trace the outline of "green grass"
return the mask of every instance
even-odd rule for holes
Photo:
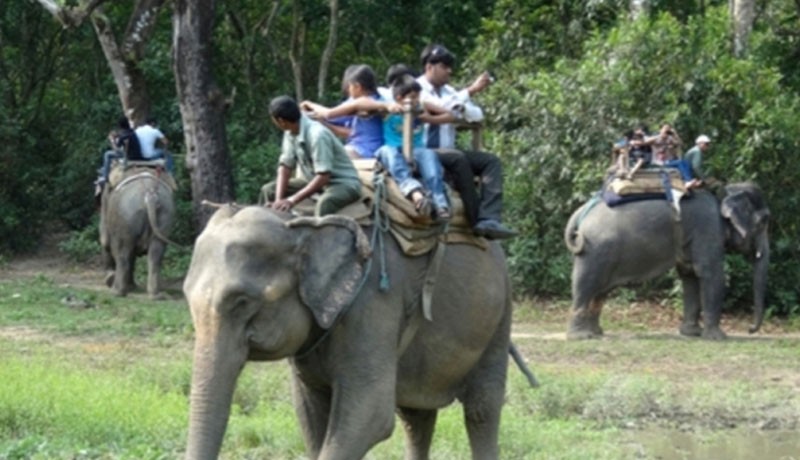
[[[651,321],[642,310],[611,307],[603,321],[609,335],[598,341],[569,342],[544,336],[565,331],[568,302],[560,301],[541,309],[518,304],[515,327],[541,335],[515,340],[543,386],[531,390],[517,368],[511,366],[501,429],[502,458],[544,460],[665,458],[663,438],[694,442],[704,449],[751,441],[738,430],[762,433],[773,447],[784,445],[797,452],[800,372],[794,364],[800,354],[800,338],[796,335],[711,342],[679,338],[675,333],[648,334],[644,326]],[[185,443],[191,370],[192,327],[188,309],[182,300],[151,302],[139,294],[120,300],[104,290],[79,289],[61,285],[41,276],[30,280],[0,282],[0,459],[179,459]],[[228,460],[263,458],[292,460],[305,458],[304,447],[291,401],[288,363],[249,363],[239,380],[221,458]],[[470,458],[460,405],[456,404],[440,412],[431,458],[447,460]],[[368,460],[403,459],[403,434],[399,422],[392,437],[371,450]],[[92,308],[66,307],[61,301],[68,295],[88,302]],[[788,432],[783,445],[774,437]],[[747,452],[748,445],[736,444],[739,451]]]
[[[184,301],[151,302],[142,295],[117,298],[108,290],[94,291],[58,285],[50,279],[41,275],[30,281],[14,281],[0,283],[0,324],[7,326],[30,326],[60,334],[84,336],[105,335],[119,335],[131,337],[161,335],[186,339],[191,337],[191,317]],[[68,296],[87,303],[87,308],[70,307],[63,302]]]

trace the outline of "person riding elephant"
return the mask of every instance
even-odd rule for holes
[[[376,239],[381,228],[366,227],[366,233],[352,218],[336,215],[294,218],[288,213],[261,206],[239,208],[229,205],[217,210],[197,239],[183,289],[192,313],[195,334],[187,460],[217,459],[229,415],[236,381],[247,361],[290,359],[295,407],[309,458],[330,460],[363,459],[371,447],[390,436],[398,413],[407,432],[407,458],[428,459],[437,411],[457,399],[462,403],[473,458],[497,459],[499,420],[504,397],[510,340],[511,305],[508,273],[503,250],[496,241],[483,248],[462,243],[447,246],[435,272],[434,255],[406,256],[391,236],[372,250],[367,233]],[[429,321],[422,313],[423,292],[434,278]]]
[[[135,287],[134,276],[136,257],[146,254],[148,263],[147,292],[151,298],[157,298],[161,295],[160,272],[170,230],[173,224],[175,212],[172,184],[168,182],[152,168],[133,168],[125,171],[120,182],[111,187],[105,187],[101,195],[99,231],[106,275],[106,285],[112,288],[117,295],[124,296]]]
[[[278,96],[271,101],[269,109],[273,123],[284,133],[276,180],[263,186],[261,192],[261,199],[264,204],[280,211],[289,211],[298,203],[315,194],[320,193],[315,210],[317,217],[331,214],[359,199],[361,192],[361,183],[356,170],[339,139],[324,125],[302,114],[298,103],[289,96]],[[297,167],[303,177],[291,178]]]
[[[763,320],[769,257],[768,222],[770,214],[760,189],[753,183],[728,184],[721,200],[705,189],[695,189],[691,198],[682,200],[680,218],[676,219],[667,200],[637,201],[609,208],[602,200],[592,200],[573,213],[565,229],[565,243],[573,255],[572,288],[573,312],[567,335],[575,339],[596,337],[603,334],[599,321],[604,299],[616,287],[655,278],[675,266],[683,285],[684,318],[679,330],[682,335],[719,339],[727,337],[719,327],[725,289],[724,257],[726,249],[743,254],[752,262],[754,269],[754,290],[755,322],[749,332],[757,332]],[[701,311],[704,327],[700,326]]]

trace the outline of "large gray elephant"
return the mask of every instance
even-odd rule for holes
[[[257,205],[237,210],[229,205],[217,211],[197,240],[184,287],[196,333],[190,405],[190,421],[186,459],[217,459],[229,415],[236,381],[246,361],[289,359],[292,369],[293,397],[309,458],[321,460],[357,460],[393,432],[395,409],[404,423],[408,459],[428,459],[437,411],[458,399],[462,403],[471,448],[475,459],[498,459],[498,430],[507,372],[511,314],[507,269],[502,247],[492,242],[487,249],[461,244],[446,246],[432,297],[432,322],[425,319],[421,311],[422,293],[432,256],[407,257],[387,233],[384,251],[378,243],[372,256],[366,235],[352,219],[344,217],[296,218]],[[382,272],[383,258],[390,288],[381,290]]]
[[[759,329],[763,320],[769,258],[768,222],[769,211],[759,187],[750,183],[727,185],[722,200],[706,190],[695,190],[692,197],[681,201],[679,217],[666,200],[650,200],[609,207],[602,201],[586,204],[573,213],[565,229],[565,242],[574,256],[572,276],[573,312],[567,336],[576,339],[596,337],[603,333],[599,321],[604,299],[613,288],[624,284],[652,279],[675,266],[683,284],[684,315],[679,331],[682,335],[719,339],[725,338],[725,333],[719,328],[725,290],[724,257],[726,249],[744,254],[753,263],[755,321],[750,333]],[[701,311],[704,328],[700,325]]]
[[[171,184],[160,174],[150,168],[141,168],[128,171],[115,187],[106,186],[101,197],[101,204],[99,233],[106,273],[105,282],[117,295],[124,296],[135,287],[134,274],[136,257],[146,254],[148,263],[147,292],[151,298],[157,298],[161,295],[160,276],[161,265],[165,252],[169,233],[174,221],[175,209]]]

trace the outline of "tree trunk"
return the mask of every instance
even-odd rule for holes
[[[141,125],[150,112],[150,99],[144,77],[136,61],[130,61],[125,59],[116,41],[108,19],[103,14],[95,14],[91,16],[91,21],[104,54],[113,76],[124,113],[135,125]]]
[[[752,31],[753,24],[755,17],[755,0],[729,0],[730,10],[733,26],[733,53],[735,58],[743,58],[747,53],[750,35]]]
[[[330,14],[329,31],[327,43],[322,55],[320,65],[318,77],[318,100],[323,100],[325,94],[327,77],[333,55],[337,44],[338,22],[338,0],[330,0]]]
[[[115,82],[124,114],[136,125],[142,124],[149,114],[150,108],[150,99],[145,78],[138,64],[143,60],[146,45],[152,35],[156,21],[157,15],[165,0],[137,0],[121,42],[118,42],[109,19],[104,15],[101,6],[107,0],[93,0],[73,6],[65,6],[53,0],[37,0],[45,9],[67,28],[79,28],[86,18],[90,18]]]
[[[632,20],[635,20],[648,13],[648,5],[646,0],[630,0],[629,5],[630,16]]]
[[[302,69],[305,46],[305,39],[306,29],[305,22],[302,17],[302,11],[299,0],[293,1],[293,23],[290,46],[289,57],[291,63],[295,86],[295,96],[298,101],[303,100],[303,74]]]
[[[233,176],[227,142],[224,117],[225,99],[215,82],[212,73],[212,38],[215,13],[215,0],[176,0],[173,16],[173,65],[183,124],[186,150],[186,165],[191,177],[193,209],[197,233],[202,230],[214,210],[201,204],[205,200],[216,202],[231,202],[234,198]]]

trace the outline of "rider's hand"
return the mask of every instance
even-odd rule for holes
[[[270,205],[273,209],[286,212],[290,211],[293,207],[295,203],[290,198],[286,198],[288,199],[283,199],[277,200]]]

